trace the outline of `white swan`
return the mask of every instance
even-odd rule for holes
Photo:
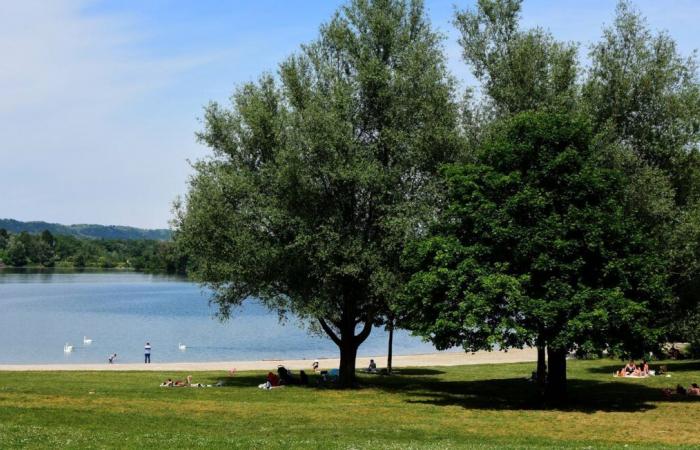
[[[64,347],[64,351],[65,353],[69,353],[73,351],[73,346],[68,343],[65,343]]]
[[[92,343],[92,339],[90,339],[85,336],[84,336],[83,340],[83,344],[86,345],[90,345]]]
[[[185,344],[179,343],[178,346],[178,348],[182,351],[186,350],[187,346]]]

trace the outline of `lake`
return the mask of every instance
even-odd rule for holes
[[[152,362],[163,362],[286,359],[337,357],[337,348],[329,339],[309,335],[293,317],[284,324],[279,323],[277,315],[252,300],[236,311],[231,320],[222,323],[213,316],[217,308],[209,306],[207,293],[198,285],[177,277],[128,272],[94,272],[66,273],[58,271],[16,271],[0,270],[0,363],[87,363],[106,362],[109,353],[118,353],[118,362],[142,362],[144,342],[149,341],[153,347]],[[434,352],[433,346],[397,329],[394,340],[394,354],[412,354]],[[376,327],[359,350],[359,356],[386,354],[387,333]],[[63,353],[65,342],[74,345],[73,353]],[[91,344],[83,345],[84,335],[93,340]],[[188,347],[183,352],[177,345],[181,343]]]

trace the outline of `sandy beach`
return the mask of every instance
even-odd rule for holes
[[[291,369],[309,369],[312,363],[313,359],[298,359],[294,360],[225,361],[217,362],[193,362],[159,363],[145,364],[141,363],[87,364],[0,364],[0,371],[190,371],[245,370],[267,370],[283,365]],[[537,361],[536,349],[527,348],[521,350],[515,349],[505,352],[501,351],[468,353],[460,352],[443,352],[427,354],[405,355],[394,355],[393,360],[393,367],[400,367],[450,366],[481,364],[512,363]],[[374,359],[379,367],[384,367],[386,363],[386,355],[381,356],[357,357],[357,368],[367,367],[370,359]],[[328,359],[319,359],[320,367],[325,369],[339,367],[339,358]]]

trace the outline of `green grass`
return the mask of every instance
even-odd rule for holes
[[[266,392],[255,387],[265,378],[262,372],[241,373],[232,378],[220,372],[193,373],[195,382],[213,383],[223,378],[229,386],[219,388],[160,388],[157,384],[169,377],[184,378],[184,373],[122,372],[8,372],[0,374],[0,448],[28,447],[33,448],[311,448],[626,448],[700,448],[700,399],[680,398],[664,399],[659,388],[700,381],[700,362],[668,362],[673,378],[615,379],[610,375],[621,363],[614,361],[570,361],[569,370],[571,402],[565,407],[546,407],[535,401],[534,385],[525,381],[534,364],[492,365],[403,369],[395,376],[360,375],[361,389],[349,391],[315,388],[287,387]]]

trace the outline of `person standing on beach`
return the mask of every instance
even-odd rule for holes
[[[145,358],[144,362],[147,364],[151,362],[151,346],[149,342],[146,342],[144,349],[144,354]]]

